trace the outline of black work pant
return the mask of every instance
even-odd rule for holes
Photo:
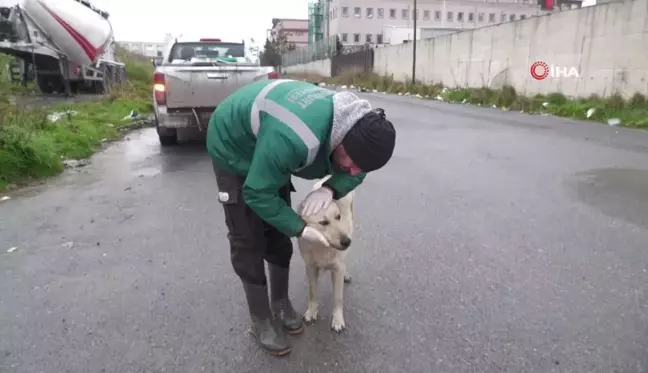
[[[263,220],[243,201],[242,188],[245,178],[222,169],[217,168],[214,163],[213,168],[216,178],[219,191],[219,200],[224,210],[225,220],[227,226],[231,260],[235,273],[245,282],[260,285],[266,285],[266,281],[264,260],[281,268],[289,268],[293,252],[293,247],[291,239]],[[290,182],[278,191],[281,197],[291,206],[290,192],[295,190]]]

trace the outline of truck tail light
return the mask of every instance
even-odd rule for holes
[[[279,73],[275,71],[273,71],[267,74],[268,79],[279,79]]]
[[[166,105],[166,86],[164,73],[156,72],[154,74],[154,92],[155,100],[158,105]]]

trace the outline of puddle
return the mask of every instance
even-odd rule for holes
[[[607,168],[589,170],[575,174],[565,182],[567,189],[580,201],[597,208],[606,215],[624,220],[643,227],[648,227],[648,170],[637,169]]]
[[[157,175],[161,173],[161,170],[157,168],[150,167],[148,168],[137,169],[133,171],[133,174],[137,175],[140,177],[152,177]]]

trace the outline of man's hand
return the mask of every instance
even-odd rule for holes
[[[303,230],[299,238],[313,242],[318,243],[320,243],[330,248],[330,244],[328,240],[317,230],[316,229],[309,226],[306,226]]]
[[[330,188],[326,187],[320,187],[307,195],[304,202],[302,214],[305,216],[309,216],[317,213],[323,209],[325,209],[329,206],[333,199],[333,192]]]

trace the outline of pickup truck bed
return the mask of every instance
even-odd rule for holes
[[[220,102],[237,89],[252,82],[265,79],[276,79],[278,75],[273,68],[247,62],[225,62],[236,58],[223,59],[219,58],[195,57],[195,50],[202,52],[237,51],[236,47],[242,44],[222,43],[210,41],[203,43],[179,43],[171,48],[167,56],[163,56],[163,62],[157,66],[154,76],[153,98],[157,123],[157,130],[162,145],[169,145],[177,143],[177,133],[179,129],[195,127],[204,132],[211,115]],[[190,50],[185,57],[186,48]]]

